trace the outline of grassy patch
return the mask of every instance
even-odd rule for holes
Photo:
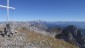
[[[27,34],[26,37],[27,41],[33,43],[35,43],[35,46],[37,44],[38,45],[42,48],[47,48],[48,45],[50,48],[78,48],[76,46],[66,42],[62,40],[57,39],[47,36],[41,35],[43,34],[36,33],[32,31],[30,31],[26,29],[20,29],[17,31],[22,32],[23,32]]]

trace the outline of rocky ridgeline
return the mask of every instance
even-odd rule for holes
[[[40,41],[35,40],[37,41],[31,41],[33,42],[27,41],[27,40],[26,36],[27,37],[26,35],[28,34],[20,32],[14,30],[17,29],[24,28],[25,29],[39,33],[41,33],[45,35],[47,35],[49,34],[43,31],[45,30],[41,30],[34,26],[30,25],[27,26],[27,24],[23,24],[22,23],[18,24],[10,24],[10,26],[8,25],[7,24],[3,31],[0,32],[0,48],[53,48],[49,45],[45,45],[49,43],[47,42],[44,43]],[[31,38],[28,39],[29,41],[30,39]],[[14,25],[14,29],[13,27]],[[39,26],[38,25],[38,27],[39,27]],[[36,35],[35,34],[35,36],[36,36]]]
[[[57,40],[49,37],[51,37],[43,36],[43,35],[40,35],[32,32],[27,32],[26,34],[25,32],[17,32],[16,34],[13,34],[12,36],[8,37],[8,36],[4,36],[4,37],[0,36],[0,48],[56,48],[56,47],[61,48],[62,47],[62,48],[75,48],[76,46],[72,46],[71,44],[69,44],[61,40],[61,41],[60,40]],[[53,44],[55,45],[53,46]],[[31,35],[31,34],[33,34]],[[27,38],[27,37],[29,37]],[[28,34],[27,33],[28,33]],[[33,36],[34,36],[34,37]],[[59,43],[59,44],[58,43]],[[64,44],[64,45],[63,45]],[[62,46],[61,46],[62,45]]]
[[[37,22],[12,22],[14,23],[10,23],[10,26],[15,30],[22,28],[24,28],[28,30],[32,31],[43,34],[43,35],[47,35],[52,36],[54,35],[50,35],[53,33],[50,34],[47,30],[46,32],[47,28],[48,30],[47,25],[46,27],[43,23]]]
[[[80,48],[85,48],[85,39],[83,37],[81,30],[76,27],[72,25],[68,25],[70,26],[65,27],[62,32],[62,33],[56,35],[55,37],[61,39],[62,39],[68,42],[75,44]]]
[[[26,39],[24,38],[26,38],[26,34],[24,33],[17,32],[13,30],[11,29],[13,29],[12,26],[10,28],[10,24],[6,24],[6,27],[2,29],[5,29],[1,31],[0,32],[0,48],[33,48],[35,46],[30,46],[30,42],[29,44]]]
[[[76,27],[74,26],[68,26],[62,29],[56,27],[56,26],[49,29],[49,28],[42,23],[40,22],[19,22],[21,23],[17,22],[13,23],[15,22],[11,23],[10,24],[10,25],[14,30],[22,28],[25,29],[39,33],[50,36],[60,39],[62,39],[68,42],[70,42],[74,44],[75,44],[81,48],[84,48],[85,47],[84,43],[85,44],[81,31]],[[18,34],[15,35],[17,36],[14,35],[10,37],[4,36],[6,37],[0,37],[0,46],[3,48],[8,48],[6,47],[12,48],[10,47],[14,48],[12,47],[17,48],[34,48],[32,47],[38,48],[42,48],[40,46],[41,44],[36,42],[28,42],[27,44],[27,41],[25,37],[26,34],[22,33],[18,33]],[[46,46],[46,48],[51,48],[48,46]],[[23,36],[23,34],[24,34],[24,35]],[[5,45],[5,43],[6,43],[6,44]],[[36,45],[36,43],[37,43],[37,44]],[[44,44],[42,44],[42,45],[43,45]]]

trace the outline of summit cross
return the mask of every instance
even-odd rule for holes
[[[9,2],[9,0],[7,0],[7,6],[1,5],[0,6],[0,7],[5,8],[7,8],[7,25],[9,21],[9,15],[10,17],[9,13],[9,9],[11,9],[15,10],[15,8],[13,7],[8,6],[10,5]]]

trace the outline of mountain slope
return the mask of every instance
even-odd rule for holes
[[[32,31],[19,29],[18,31],[21,32],[26,33],[26,36],[27,42],[31,43],[30,47],[31,46],[35,46],[37,48],[78,48],[76,46],[66,42],[62,40],[57,39],[47,36],[46,36],[42,34],[36,33]]]

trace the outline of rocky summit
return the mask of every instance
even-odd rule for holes
[[[14,27],[12,31],[13,32],[17,32],[16,33],[9,37],[10,36],[5,35],[4,37],[0,35],[0,48],[79,48],[77,46],[63,40],[58,39],[51,36],[49,36],[48,31],[46,34],[46,32],[39,29],[38,31],[38,28],[37,28],[33,26],[28,25],[30,24],[17,23],[18,24],[14,24]],[[4,30],[2,29],[4,28],[1,28],[2,27],[4,26],[1,26],[0,25],[0,29]],[[11,27],[13,27],[13,25],[10,24]],[[13,31],[13,30],[14,30],[15,31]],[[43,33],[40,33],[41,32]]]
[[[44,36],[44,35],[33,32],[28,32],[30,31],[26,32],[24,30],[21,32],[16,32],[18,33],[10,37],[6,36],[2,37],[1,35],[0,38],[0,48],[76,48],[76,46],[69,43],[62,41],[64,40],[59,40],[48,36]],[[19,29],[18,31],[20,31]]]

